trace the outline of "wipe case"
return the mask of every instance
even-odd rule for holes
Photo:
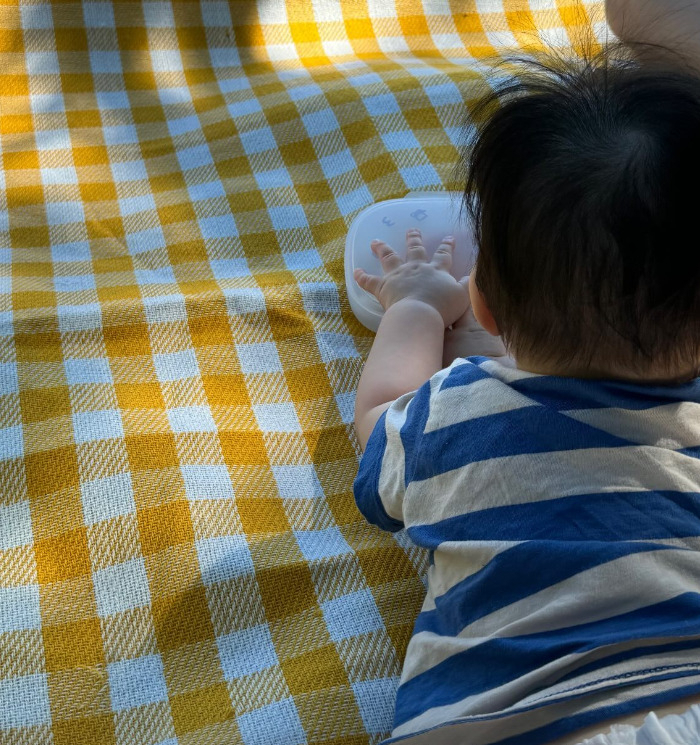
[[[345,253],[345,279],[350,304],[354,314],[364,326],[373,331],[377,331],[383,312],[382,306],[373,296],[359,287],[353,277],[354,269],[361,268],[370,274],[384,276],[381,264],[371,251],[370,244],[376,238],[385,241],[402,257],[406,257],[406,231],[414,226],[421,230],[425,248],[431,258],[445,236],[451,234],[455,237],[454,261],[451,273],[458,279],[468,274],[475,262],[476,254],[472,230],[467,220],[466,211],[460,216],[462,194],[440,193],[414,193],[400,199],[393,199],[377,203],[366,208],[355,217],[347,234]]]

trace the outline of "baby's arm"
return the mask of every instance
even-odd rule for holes
[[[700,73],[700,0],[606,0],[606,15],[609,26],[620,40],[630,42],[641,42],[662,45],[680,53],[686,57],[688,62]]]
[[[450,275],[455,238],[446,236],[429,262],[419,229],[413,228],[407,231],[407,253],[404,261],[387,244],[378,240],[372,241],[372,250],[381,261],[384,277],[369,275],[360,269],[355,269],[354,278],[361,287],[375,296],[386,310],[361,376],[355,402],[355,424],[357,436],[363,451],[375,425],[383,412],[401,395],[416,390],[442,368],[444,329],[462,316],[468,304],[468,295],[465,288]]]
[[[422,302],[407,298],[389,307],[383,317],[371,350],[363,370],[356,396],[356,412],[355,421],[358,440],[364,449],[374,426],[381,415],[395,399],[407,392],[416,390],[442,368],[444,325],[442,317],[436,309]]]

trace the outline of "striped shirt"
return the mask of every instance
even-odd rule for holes
[[[398,398],[378,421],[369,440],[354,487],[357,505],[369,521],[391,532],[405,527],[409,539],[430,552],[427,594],[408,647],[398,691],[391,742],[484,745],[539,745],[600,721],[649,709],[700,691],[700,378],[684,385],[653,386],[537,375],[506,367],[486,358],[458,359],[415,391]]]

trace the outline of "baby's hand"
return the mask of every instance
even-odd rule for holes
[[[470,302],[465,313],[446,330],[443,351],[443,367],[449,367],[455,359],[473,356],[481,356],[490,357],[510,366],[515,366],[514,361],[509,357],[500,337],[491,335],[476,320]],[[468,276],[459,281],[467,288],[469,277]]]
[[[394,252],[391,247],[381,241],[372,241],[371,249],[379,259],[385,274],[381,277],[368,274],[361,269],[355,269],[354,277],[359,286],[376,297],[385,310],[398,301],[409,298],[421,301],[435,308],[441,315],[446,328],[463,315],[468,306],[468,291],[450,274],[454,245],[454,237],[446,236],[429,263],[420,230],[413,228],[407,231],[407,257],[405,261]]]

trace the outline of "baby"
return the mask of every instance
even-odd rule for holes
[[[683,0],[647,4],[621,0],[607,4],[609,22],[625,43],[583,62],[532,62],[516,80],[490,94],[471,114],[481,123],[469,154],[465,199],[480,252],[471,276],[458,282],[450,273],[454,238],[447,236],[430,261],[417,228],[408,230],[405,261],[383,242],[371,244],[385,271],[383,278],[356,271],[355,281],[378,299],[386,310],[361,378],[356,398],[355,425],[364,453],[355,485],[356,503],[368,520],[390,532],[405,528],[409,539],[430,552],[427,595],[409,644],[398,693],[392,742],[479,745],[572,745],[590,737],[594,743],[700,743],[700,255],[695,184],[700,173],[700,80],[692,60],[639,42],[669,43],[675,31],[694,29],[694,44],[700,37],[700,6]],[[662,10],[666,13],[653,39],[648,21]]]

